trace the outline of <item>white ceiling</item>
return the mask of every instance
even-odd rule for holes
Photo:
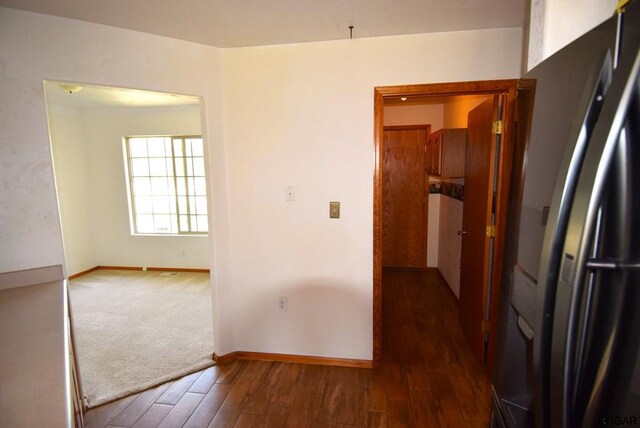
[[[0,6],[8,7],[81,20],[156,34],[218,47],[234,47],[345,39],[350,36],[348,26],[353,25],[355,38],[508,27],[523,27],[527,0],[0,0]]]
[[[121,88],[77,84],[83,88],[79,92],[70,93],[59,86],[59,82],[45,81],[45,88],[47,104],[59,105],[81,109],[87,109],[121,107],[170,107],[199,106],[199,97]]]

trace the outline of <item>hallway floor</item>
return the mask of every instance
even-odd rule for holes
[[[102,427],[338,427],[360,426],[383,427],[487,427],[489,418],[490,384],[484,370],[476,364],[463,336],[458,319],[457,301],[436,271],[385,270],[383,276],[383,355],[381,367],[374,369],[363,369],[271,362],[238,360],[210,368],[91,410],[84,416],[87,428]]]

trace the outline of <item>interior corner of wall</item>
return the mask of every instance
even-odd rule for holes
[[[526,50],[527,54],[526,72],[530,70],[543,60],[545,40],[545,29],[546,15],[548,11],[545,4],[545,0],[531,0],[529,13],[528,36],[528,46]]]

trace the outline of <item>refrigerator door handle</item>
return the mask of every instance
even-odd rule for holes
[[[591,270],[588,264],[591,260],[591,268],[604,265],[592,260],[593,250],[592,246],[600,207],[603,199],[603,193],[616,148],[620,139],[625,139],[624,128],[633,97],[638,88],[640,72],[640,50],[622,56],[622,62],[617,69],[601,111],[600,117],[596,124],[586,152],[576,187],[574,200],[571,208],[563,250],[564,257],[557,288],[570,295],[568,316],[557,304],[553,323],[565,317],[566,325],[561,322],[554,325],[552,358],[562,358],[561,373],[552,372],[551,376],[560,376],[561,384],[559,401],[552,408],[552,424],[567,427],[580,426],[582,415],[575,415],[575,388],[576,383],[575,364],[577,357],[580,308],[587,282],[587,273]]]
[[[640,269],[640,262],[630,262],[618,261],[611,259],[607,258],[603,259],[599,259],[591,258],[586,263],[586,268],[592,271],[601,270],[636,269]]]

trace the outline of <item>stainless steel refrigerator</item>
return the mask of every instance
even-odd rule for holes
[[[492,404],[491,427],[572,427],[610,425],[640,426],[640,0],[634,0],[625,9],[532,69],[521,82],[516,115],[517,133],[502,280],[498,346],[492,383]]]

